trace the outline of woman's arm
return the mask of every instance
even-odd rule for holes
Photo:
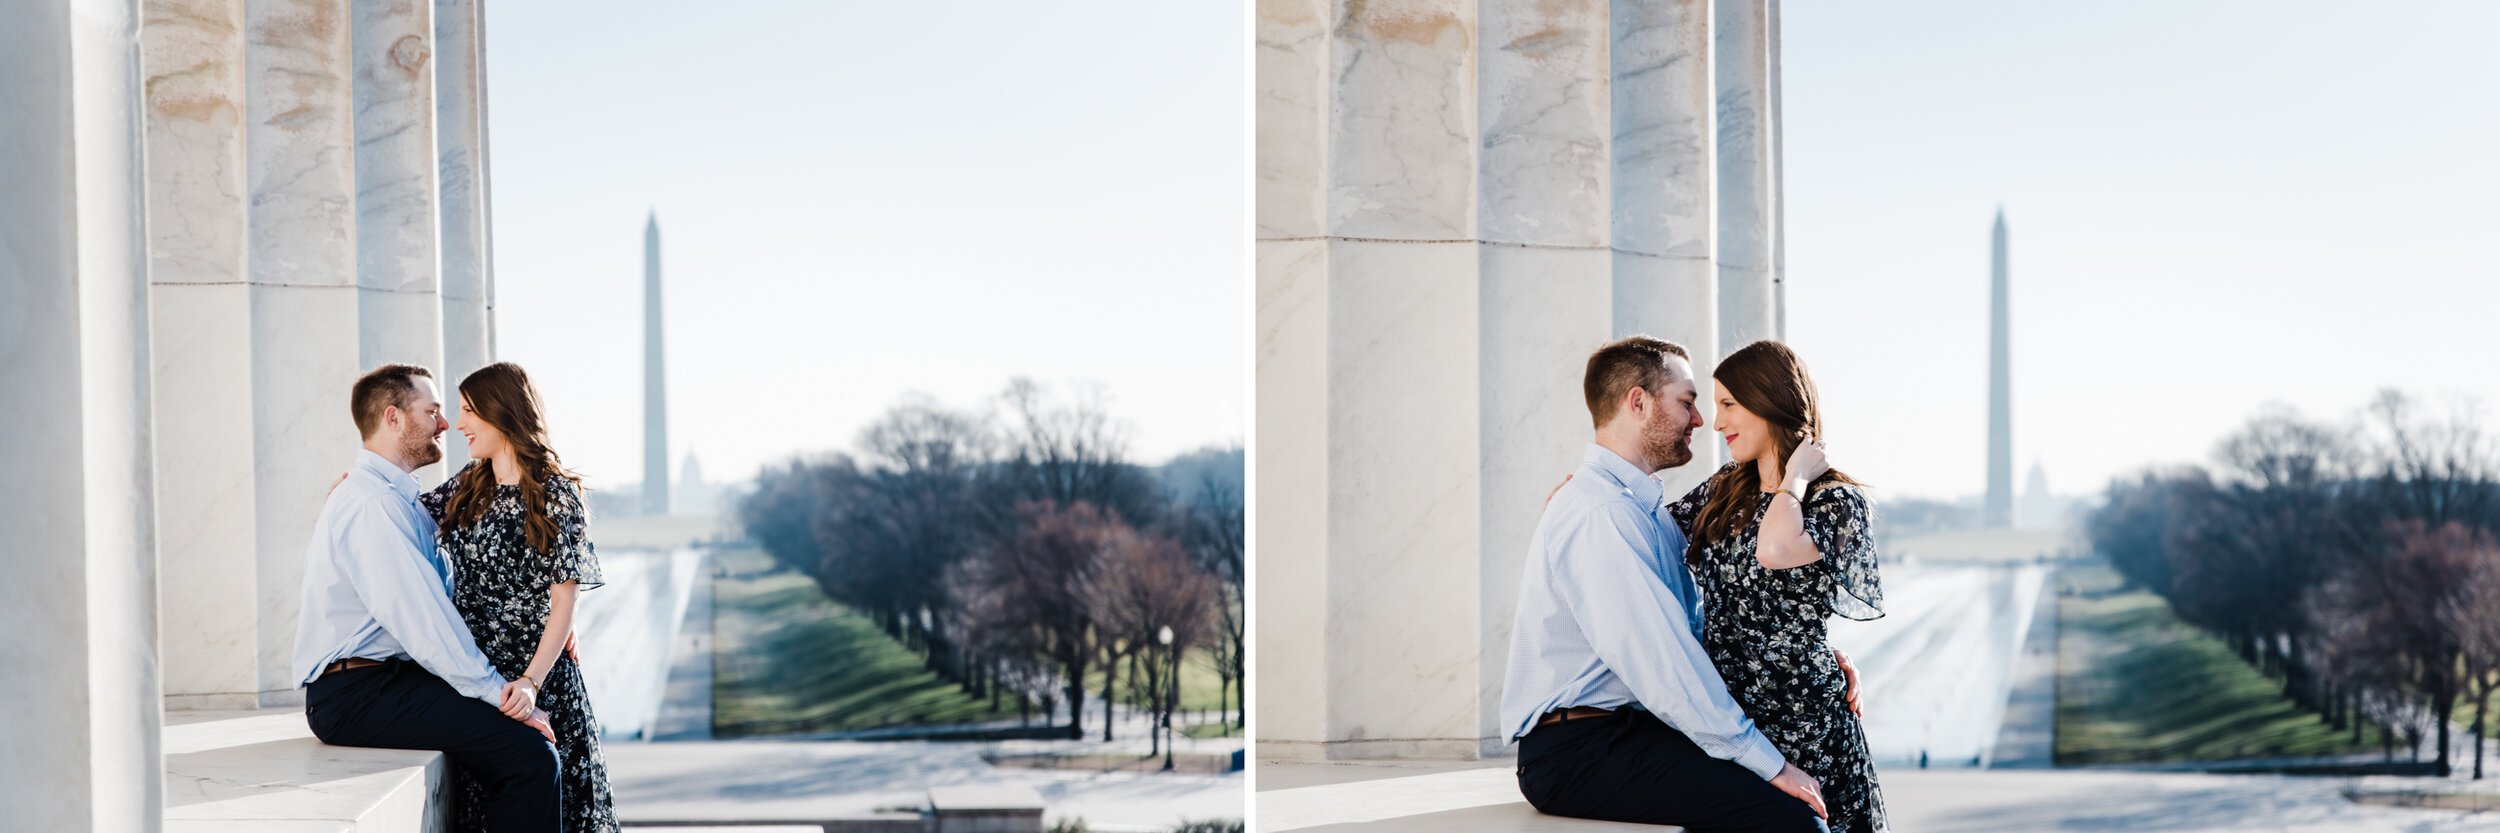
[[[1756,558],[1766,568],[1778,570],[1800,567],[1819,561],[1823,557],[1813,541],[1805,534],[1801,504],[1795,493],[1784,490],[1773,497],[1761,520],[1757,539]]]
[[[550,608],[544,630],[526,674],[535,687],[541,688],[554,663],[562,656],[571,632],[570,624],[578,591],[578,583],[569,581],[549,586]]]
[[[1820,560],[1825,556],[1804,529],[1803,502],[1813,481],[1829,470],[1822,444],[1814,438],[1809,438],[1795,449],[1782,471],[1785,479],[1763,514],[1757,531],[1756,558],[1766,568],[1777,570],[1801,567]]]

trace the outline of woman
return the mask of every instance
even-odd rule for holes
[[[562,775],[564,829],[570,833],[607,833],[618,830],[598,742],[599,726],[591,711],[579,666],[566,651],[578,591],[601,586],[600,570],[587,533],[587,521],[577,476],[563,469],[549,445],[537,393],[520,367],[500,362],[473,373],[460,383],[461,414],[456,427],[467,439],[472,463],[420,500],[438,521],[440,550],[454,566],[453,601],[483,653],[509,680],[529,680],[555,734]],[[461,796],[458,830],[483,831],[483,787],[463,774],[459,777]]]
[[[1801,443],[1820,445],[1821,424],[1816,391],[1799,357],[1779,341],[1758,341],[1729,355],[1714,369],[1716,417],[1713,426],[1730,448],[1732,462],[1667,509],[1688,537],[1687,562],[1705,599],[1702,644],[1737,702],[1790,761],[1820,781],[1831,830],[1841,833],[1873,833],[1889,827],[1862,726],[1845,700],[1848,685],[1825,641],[1826,619],[1835,614],[1862,621],[1882,616],[1870,510],[1855,481],[1834,469],[1806,483],[1782,470]]]

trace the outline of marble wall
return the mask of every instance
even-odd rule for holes
[[[1578,385],[1588,352],[1619,334],[1649,333],[1686,343],[1706,374],[1723,336],[1718,124],[1726,101],[1714,84],[1714,23],[1708,0],[1562,0],[1533,4],[1467,0],[1258,0],[1256,34],[1258,527],[1258,755],[1264,759],[1487,756],[1504,752],[1498,709],[1517,580],[1544,494],[1576,465],[1591,428]]]
[[[22,585],[43,602],[9,606],[11,615],[69,615],[67,620],[9,633],[73,632],[66,655],[11,655],[0,668],[9,683],[119,680],[82,708],[113,708],[136,690],[151,721],[166,708],[250,708],[301,703],[291,665],[306,539],[330,482],[356,458],[346,390],[368,364],[404,359],[436,369],[446,386],[492,358],[482,161],[482,64],[476,0],[445,0],[446,16],[411,0],[80,0],[36,6],[0,70],[0,110],[23,128],[0,131],[15,169],[0,192],[0,219],[28,243],[10,247],[13,294],[1,312],[13,411],[39,404],[68,424],[36,433],[84,441],[10,450],[12,469],[48,473],[26,481],[86,498],[44,512],[57,534],[30,549],[65,582]],[[154,724],[113,714],[112,725],[148,725],[147,738],[99,748],[97,764],[146,759],[127,783],[158,783]],[[453,47],[446,95],[435,96],[435,39]],[[89,725],[81,720],[29,720],[51,730]],[[102,665],[123,665],[144,684],[106,674]],[[69,528],[57,518],[89,518],[85,528]],[[419,472],[439,484],[444,464]]]

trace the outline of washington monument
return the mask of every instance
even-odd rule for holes
[[[2013,527],[2014,503],[2011,446],[2007,228],[2001,206],[1996,215],[1992,238],[1992,285],[1990,363],[1989,443],[1987,485],[1983,526],[1991,528]]]
[[[659,255],[659,236],[655,210],[647,223],[645,237],[646,284],[645,307],[645,421],[644,478],[641,491],[644,514],[666,515],[670,509],[668,471],[666,403],[662,316],[661,273]]]

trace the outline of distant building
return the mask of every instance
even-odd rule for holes
[[[2068,524],[2068,513],[2072,506],[2073,500],[2058,497],[2051,491],[2044,465],[2036,460],[2028,475],[2016,516],[2016,525],[2025,528],[2041,529],[2062,528]]]
[[[667,431],[659,232],[654,211],[647,222],[645,237],[645,406],[643,513],[655,515],[669,514],[672,507],[666,473]]]
[[[2015,523],[2010,403],[2009,294],[2007,229],[2003,211],[1999,208],[1992,232],[1991,291],[1990,382],[1987,486],[1983,525],[1992,528],[2012,527]]]

